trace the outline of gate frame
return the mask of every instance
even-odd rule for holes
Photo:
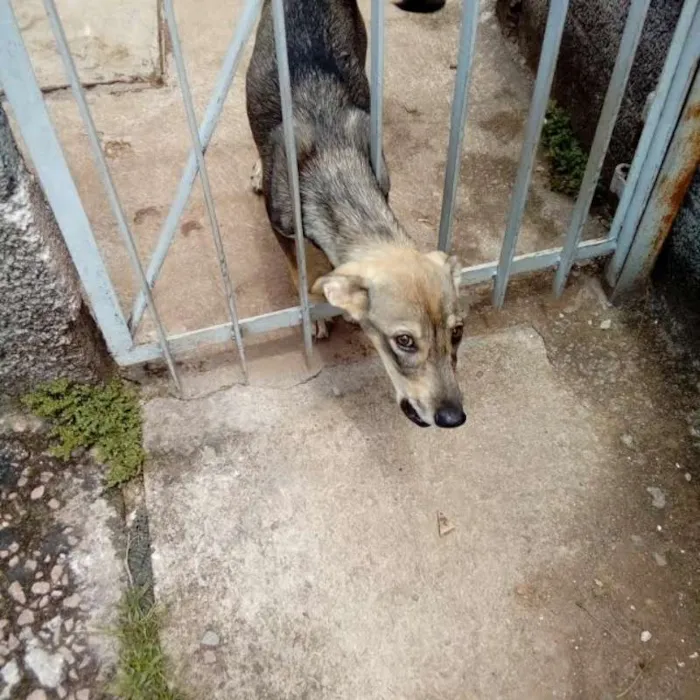
[[[234,340],[246,379],[245,336],[301,325],[307,360],[312,356],[311,322],[341,313],[328,304],[309,305],[296,158],[287,159],[293,195],[296,247],[300,271],[299,306],[239,320],[204,157],[238,68],[244,46],[253,33],[263,0],[246,0],[216,81],[202,124],[197,126],[172,0],[163,0],[192,147],[175,196],[150,261],[144,270],[115,188],[54,1],[43,0],[58,50],[86,128],[95,160],[140,287],[128,322],[123,314],[38,85],[9,0],[0,0],[0,83],[13,110],[43,188],[52,207],[96,319],[114,359],[123,366],[164,358],[177,389],[181,391],[174,355],[203,345]],[[511,276],[554,268],[553,293],[560,296],[574,263],[611,255],[605,274],[615,296],[643,276],[658,239],[658,212],[666,211],[659,177],[687,170],[688,126],[671,142],[693,80],[693,96],[700,90],[696,74],[700,51],[700,0],[685,0],[644,129],[608,237],[581,242],[581,232],[586,222],[651,0],[632,0],[575,208],[562,247],[516,256],[515,251],[570,0],[552,0],[499,261],[462,268],[462,286],[493,282],[493,304],[502,307]],[[198,175],[201,181],[226,294],[229,322],[169,336],[161,323],[152,291]],[[479,19],[479,0],[462,0],[462,16],[438,242],[438,249],[450,250],[471,77]],[[384,54],[384,0],[372,0],[370,29],[371,159],[376,173],[381,164]],[[279,76],[286,152],[295,154],[290,80],[282,0],[271,0]],[[135,344],[134,335],[146,307],[154,320],[159,342]]]

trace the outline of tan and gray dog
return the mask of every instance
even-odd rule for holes
[[[370,161],[370,92],[365,70],[367,34],[356,0],[284,0],[304,235],[331,263],[321,277],[315,267],[319,255],[310,255],[309,274],[314,295],[321,295],[360,325],[378,350],[396,391],[397,400],[406,416],[419,426],[459,427],[466,419],[455,371],[463,325],[458,296],[459,264],[440,251],[421,253],[400,225],[388,204],[389,178],[385,163],[377,180]],[[263,7],[246,84],[248,118],[261,159],[254,172],[254,188],[263,193],[270,222],[293,264],[293,212],[287,173],[270,0]],[[413,0],[403,3],[404,9],[425,11],[442,7],[444,0]]]

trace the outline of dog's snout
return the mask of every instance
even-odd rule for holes
[[[434,421],[437,426],[443,428],[455,428],[465,424],[467,417],[460,404],[450,403],[444,403],[437,410],[434,417]]]

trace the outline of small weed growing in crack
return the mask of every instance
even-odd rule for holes
[[[588,157],[574,134],[570,118],[566,111],[552,101],[548,107],[542,133],[542,143],[550,163],[550,186],[553,191],[575,197],[579,191],[585,170]]]
[[[120,650],[116,676],[111,691],[122,700],[182,700],[182,696],[168,684],[167,664],[160,645],[159,636],[161,618],[159,610],[153,604],[147,588],[130,587],[125,593],[120,604],[118,627],[115,632],[120,644]]]
[[[108,384],[96,385],[85,385],[62,380],[56,380],[41,387],[23,398],[23,404],[37,415],[50,421],[52,425],[50,436],[55,442],[52,448],[52,454],[67,461],[76,448],[95,449],[97,459],[108,465],[107,482],[108,487],[120,486],[141,473],[145,455],[142,445],[142,424],[140,408],[136,392],[116,378]]]

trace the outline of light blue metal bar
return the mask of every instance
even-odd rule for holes
[[[301,318],[301,306],[293,307],[241,320],[240,325],[244,336],[264,333],[299,326]],[[230,340],[231,332],[231,323],[223,324],[172,336],[168,338],[171,348],[178,353],[191,351],[201,346],[224,343]],[[560,248],[514,257],[512,265],[512,275],[551,269],[556,266],[562,253]],[[121,365],[126,366],[156,360],[162,357],[159,344],[151,343],[138,346],[120,355],[117,360]],[[577,252],[577,261],[581,262],[607,255],[614,250],[615,242],[609,239],[598,239],[584,242],[580,245]],[[491,281],[496,274],[497,262],[464,268],[461,273],[461,282],[463,286],[474,285]],[[340,315],[342,311],[326,303],[313,305],[310,310],[311,320],[325,319]]]
[[[0,0],[0,84],[17,120],[22,137],[29,151],[43,190],[51,207],[83,286],[95,318],[111,354],[117,356],[132,347],[132,339],[88,220],[39,88],[9,0]]]
[[[512,195],[510,211],[493,292],[493,305],[497,308],[501,308],[504,301],[514,254],[526,204],[533,166],[544,120],[568,8],[569,0],[551,0],[549,12],[525,134],[518,170]]]
[[[648,201],[695,71],[700,50],[700,0],[686,0],[681,12],[667,57],[656,90],[656,96],[652,104],[633,159],[623,192],[612,223],[610,235],[618,240],[617,251],[606,267],[605,276],[609,285],[614,287],[627,255],[643,212]]]
[[[383,126],[384,55],[384,0],[372,0],[370,29],[371,39],[371,46],[370,50],[371,66],[370,76],[371,82],[371,158],[373,169],[377,178],[380,179],[382,162]]]
[[[555,248],[513,257],[510,276],[523,274],[555,268],[558,264],[562,253],[563,248]],[[615,248],[615,241],[608,238],[603,239],[595,239],[581,243],[575,250],[575,262],[580,262],[606,256],[613,252]],[[461,271],[460,282],[462,286],[468,286],[488,282],[496,276],[497,270],[497,263],[487,263],[466,268]]]
[[[161,348],[175,386],[181,395],[182,389],[176,367],[168,345],[166,332],[162,324],[143,269],[134,240],[129,227],[101,146],[100,141],[68,44],[67,39],[55,6],[54,0],[43,0],[54,37],[82,119],[85,127],[99,174],[104,186],[121,235],[140,283],[145,292],[147,304],[155,325]]]
[[[451,115],[451,121],[438,241],[438,250],[450,251],[452,242],[452,228],[458,183],[465,126],[468,110],[469,92],[479,16],[479,0],[463,0],[459,52]]]
[[[206,151],[214,132],[242,56],[243,49],[255,26],[259,11],[261,0],[247,0],[216,80],[214,91],[206,110],[199,131],[202,148]],[[189,155],[173,202],[159,234],[158,242],[150,260],[146,273],[150,287],[154,285],[175,235],[181,217],[187,204],[197,175],[197,162],[194,148]],[[145,300],[143,292],[138,292],[131,311],[130,324],[132,331],[138,327],[145,307]]]
[[[687,188],[700,164],[700,69],[696,75],[687,100],[647,206],[641,220],[611,296],[615,300],[644,281],[650,272],[676,217]]]
[[[164,8],[171,39],[173,53],[190,132],[204,194],[205,203],[224,287],[227,305],[232,327],[232,335],[238,350],[244,379],[248,381],[247,366],[243,341],[239,324],[236,300],[221,235],[200,137],[178,29],[172,0],[165,0]]]
[[[244,337],[254,334],[260,334],[277,330],[299,326],[301,322],[302,310],[300,306],[296,306],[285,309],[241,320],[240,324]],[[228,342],[231,336],[231,322],[171,336],[168,340],[177,353],[187,352],[203,346]],[[137,364],[162,358],[159,347],[155,342],[138,346],[120,356],[117,361],[124,366]],[[342,311],[326,303],[314,305],[310,310],[312,320],[325,319],[340,315]]]
[[[311,320],[309,309],[308,284],[299,182],[297,155],[295,140],[293,108],[286,36],[283,0],[272,0],[272,4],[275,45],[283,120],[283,126],[289,185],[291,190],[294,215],[294,223],[296,244],[295,248],[297,265],[303,339],[306,358],[310,364],[313,355]]]
[[[633,0],[629,10],[625,27],[599,119],[580,189],[565,240],[561,260],[557,269],[553,285],[554,294],[558,297],[563,293],[589,211],[594,197],[600,174],[628,81],[651,0]]]

